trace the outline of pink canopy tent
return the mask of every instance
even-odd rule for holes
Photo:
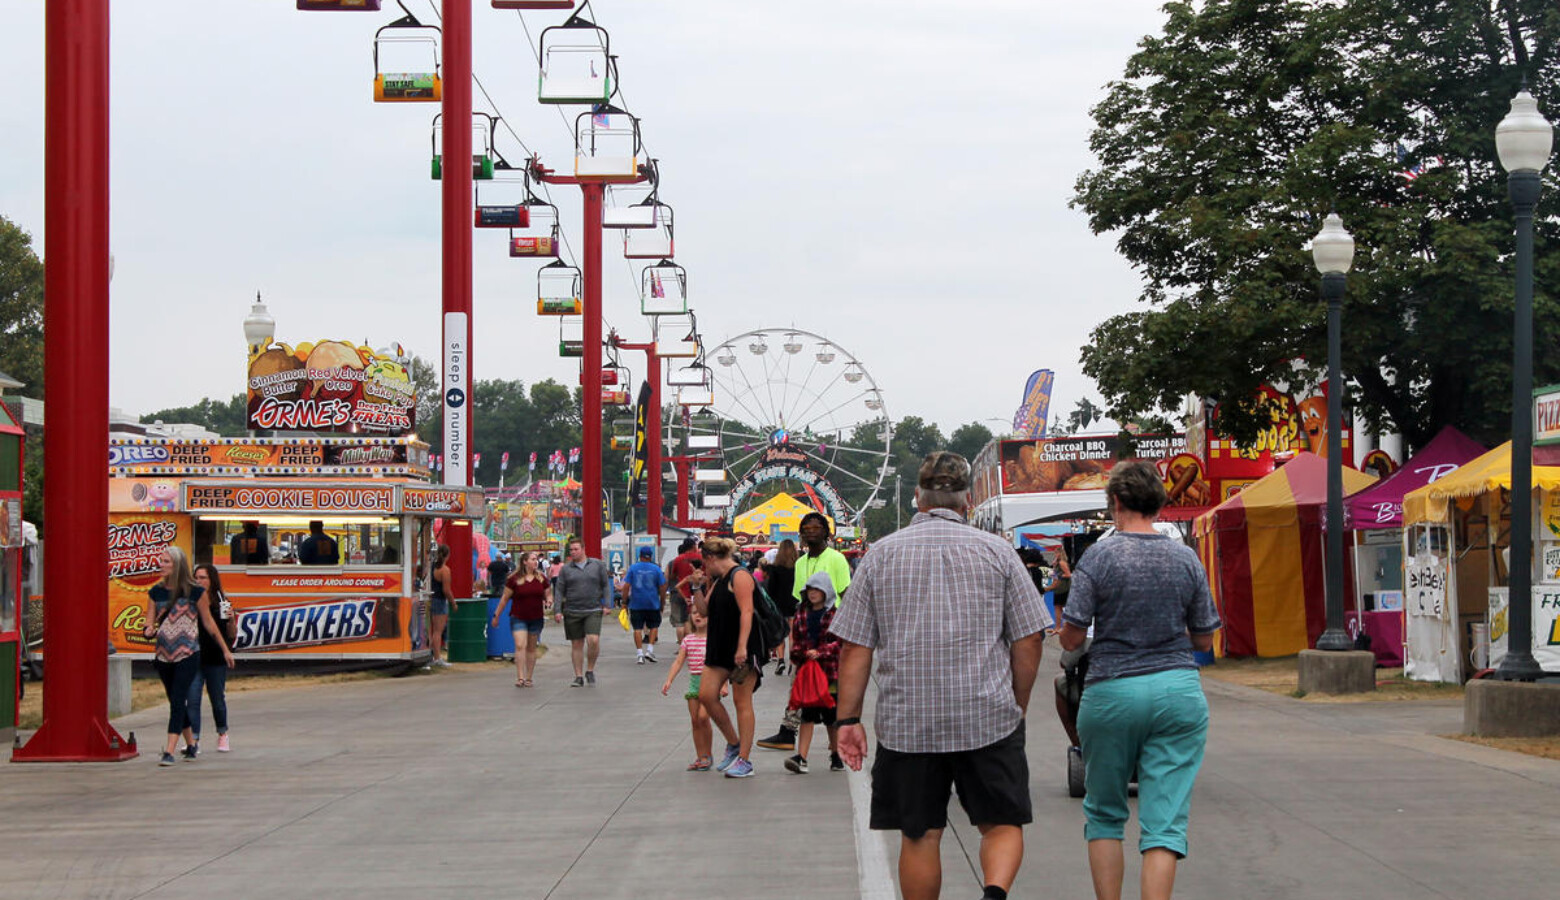
[[[1405,495],[1435,481],[1485,453],[1487,449],[1450,425],[1440,431],[1432,441],[1389,477],[1345,499],[1344,528],[1354,530],[1394,529],[1403,527],[1403,499]]]

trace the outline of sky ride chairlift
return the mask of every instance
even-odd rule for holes
[[[609,105],[602,105],[577,116],[575,127],[576,146],[575,159],[575,174],[577,178],[606,183],[623,182],[633,183],[640,179],[640,154],[642,146],[638,119],[630,113]]]
[[[585,104],[596,105],[608,103],[615,90],[615,64],[610,55],[608,33],[576,12],[564,24],[543,29],[539,38],[539,70],[538,101],[545,104]]]
[[[569,10],[573,8],[575,0],[492,0],[492,7],[496,9],[511,10]]]
[[[488,203],[484,203],[480,181],[474,183],[474,228],[527,228],[530,224],[530,208],[527,204],[531,198],[528,172],[518,179],[506,174],[517,171],[504,158],[495,151],[493,185],[521,185],[526,195],[518,202],[493,203],[490,189]]]
[[[603,210],[602,229],[629,229],[652,228],[657,226],[658,162],[649,158],[640,168],[648,185],[619,186],[608,191],[609,204]],[[641,190],[645,192],[644,196],[631,203],[618,203],[623,192],[635,192]]]
[[[643,315],[681,315],[687,313],[686,272],[684,268],[665,258],[657,263],[644,268],[641,279],[641,311]]]
[[[657,353],[661,358],[676,359],[695,359],[700,356],[702,349],[697,331],[696,318],[691,310],[681,315],[656,316],[653,320],[653,333],[657,348]]]
[[[373,55],[375,69],[374,98],[375,102],[442,102],[442,82],[439,65],[438,27],[423,24],[408,11],[406,15],[378,29],[374,36]],[[387,71],[385,64],[406,67],[419,63],[425,63],[422,69],[410,71]],[[390,59],[382,64],[382,54]]]
[[[511,228],[509,234],[509,256],[513,258],[558,258],[560,254],[561,235],[558,210],[554,205],[538,197],[532,191],[527,181],[527,198],[522,205],[524,209],[526,221],[524,225]]]
[[[538,297],[537,304],[537,315],[578,316],[582,314],[582,275],[579,269],[559,259],[538,269],[537,284]]]
[[[566,316],[560,318],[559,357],[564,358],[584,358],[584,321],[582,316]]]
[[[674,224],[672,207],[658,200],[654,200],[655,223],[653,227],[628,229],[624,230],[624,257],[630,259],[659,259],[665,261],[674,258]]]
[[[296,9],[303,11],[350,11],[377,12],[381,10],[381,0],[297,0]]]
[[[472,132],[472,176],[475,181],[493,180],[501,158],[494,149],[494,130],[498,119],[486,113],[475,112],[471,126]],[[432,150],[431,175],[433,180],[442,180],[442,112],[434,116],[431,139]],[[510,168],[504,162],[504,168]]]

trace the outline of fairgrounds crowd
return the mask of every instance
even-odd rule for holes
[[[754,745],[790,751],[785,770],[806,776],[817,725],[825,727],[831,770],[861,769],[871,755],[871,828],[900,832],[899,884],[906,900],[940,896],[941,840],[953,792],[979,834],[984,898],[1005,899],[1024,858],[1023,827],[1032,821],[1024,725],[1047,634],[1058,632],[1066,655],[1088,659],[1074,732],[1085,764],[1084,834],[1097,899],[1119,900],[1125,875],[1124,835],[1130,783],[1137,783],[1141,898],[1170,898],[1178,862],[1186,856],[1191,794],[1203,755],[1209,718],[1192,651],[1209,649],[1219,622],[1201,563],[1190,549],[1152,528],[1166,494],[1153,466],[1135,461],[1114,466],[1106,493],[1117,532],[1095,544],[1069,573],[1064,560],[1047,576],[999,537],[968,526],[970,467],[962,456],[941,450],[924,458],[918,476],[911,524],[876,542],[855,569],[829,542],[829,520],[812,512],[799,525],[800,549],[788,542],[750,571],[729,539],[688,540],[663,570],[648,547],[620,579],[574,540],[550,571],[539,554],[523,554],[503,584],[493,626],[508,612],[516,643],[516,688],[532,687],[536,646],[550,612],[571,643],[572,687],[594,688],[602,620],[621,600],[641,665],[654,664],[665,610],[678,646],[661,692],[669,694],[682,668],[696,757],[687,770],[752,778]],[[163,578],[151,593],[159,611],[145,631],[157,641],[157,667],[171,702],[163,765],[171,765],[181,735],[187,760],[198,755],[200,683],[209,687],[221,746],[228,750],[226,714],[220,687],[231,657],[230,611],[214,567],[195,575],[175,548],[163,556]],[[753,697],[773,659],[773,675],[793,673],[786,717],[776,734],[756,743]],[[867,682],[874,675],[878,691],[871,746],[862,721]],[[1059,627],[1041,598],[1041,586],[1067,587]],[[726,745],[718,761],[712,743],[717,729]],[[449,583],[443,557],[434,580]],[[786,620],[783,632],[765,627],[773,618]]]

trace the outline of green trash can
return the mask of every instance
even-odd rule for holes
[[[449,623],[448,659],[452,662],[468,663],[486,661],[487,602],[485,598],[456,599]]]

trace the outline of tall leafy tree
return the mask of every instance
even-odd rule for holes
[[[44,271],[42,262],[33,250],[31,235],[3,216],[0,216],[0,370],[24,384],[23,392],[29,397],[44,398]]]
[[[956,452],[973,462],[979,453],[994,436],[992,432],[984,423],[972,422],[958,427],[949,438],[947,449]]]
[[[1448,423],[1488,442],[1505,439],[1510,419],[1512,217],[1494,148],[1493,131],[1525,74],[1542,107],[1560,112],[1560,6],[1543,0],[1428,0],[1410,5],[1392,0],[1208,0],[1167,4],[1164,33],[1146,38],[1093,113],[1097,125],[1089,143],[1100,165],[1079,177],[1073,202],[1141,273],[1145,308],[1108,319],[1095,329],[1081,359],[1118,422],[1158,410],[1174,411],[1189,392],[1222,400],[1221,431],[1249,439],[1266,414],[1251,401],[1261,384],[1292,381],[1293,361],[1304,359],[1312,372],[1326,371],[1325,313],[1307,246],[1329,208],[1335,208],[1358,243],[1344,314],[1343,369],[1353,383],[1350,401],[1367,423],[1396,428],[1417,448]],[[1541,208],[1537,232],[1536,346],[1552,347],[1560,333],[1560,304],[1546,286],[1560,276],[1560,223]],[[1540,353],[1538,383],[1560,379],[1560,356]],[[1546,175],[1546,199],[1554,203],[1554,167]]]
[[[171,424],[195,424],[225,437],[244,436],[247,432],[247,417],[246,394],[240,393],[225,401],[204,398],[191,406],[162,409],[141,417],[143,422],[161,422]]]

